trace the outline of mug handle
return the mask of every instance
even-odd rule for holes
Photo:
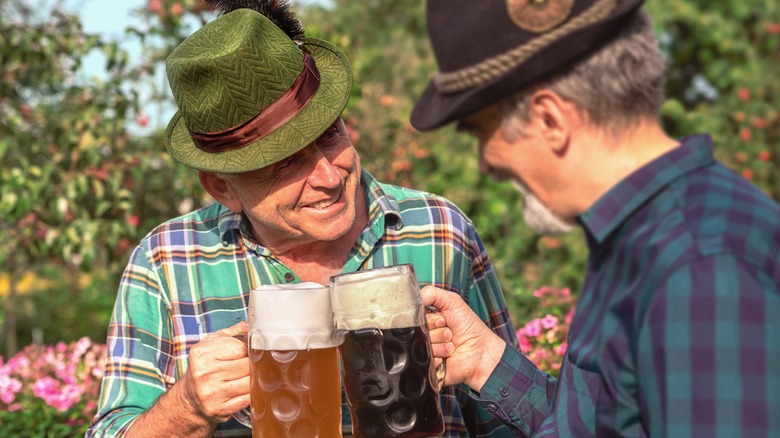
[[[241,424],[246,427],[252,429],[250,412],[249,408],[245,408],[241,410],[232,414],[232,417]],[[250,343],[249,345],[248,335],[243,334],[239,335],[236,335],[235,338],[243,342],[247,347],[247,353],[249,353]]]
[[[232,417],[241,424],[248,428],[252,429],[251,419],[249,411],[249,408],[245,408],[241,410],[232,414]]]

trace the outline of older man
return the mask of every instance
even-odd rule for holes
[[[345,56],[331,43],[304,37],[300,25],[288,11],[271,8],[273,22],[253,9],[239,9],[223,15],[202,27],[175,49],[167,60],[168,76],[179,110],[168,126],[165,144],[174,158],[199,171],[200,183],[219,202],[170,221],[152,230],[137,246],[123,275],[108,335],[108,357],[99,410],[87,436],[249,436],[251,431],[230,418],[249,403],[249,362],[245,344],[235,338],[246,332],[246,308],[249,292],[258,285],[314,282],[325,285],[336,274],[389,265],[412,263],[421,284],[435,285],[457,293],[504,342],[517,343],[496,277],[474,225],[453,205],[441,197],[380,183],[364,170],[340,118],[351,91],[351,68]],[[445,390],[441,397],[447,436],[512,435],[511,431],[468,397],[466,388]],[[345,436],[351,432],[349,412],[343,407]]]
[[[658,121],[658,110],[663,101],[664,63],[648,18],[640,9],[642,0],[428,0],[428,29],[440,69],[416,106],[411,119],[414,126],[426,131],[456,120],[458,129],[477,137],[482,171],[514,183],[525,196],[526,222],[542,233],[564,232],[577,224],[584,229],[590,251],[586,275],[570,330],[568,347],[558,379],[541,372],[523,355],[490,332],[456,296],[431,287],[423,290],[426,303],[443,309],[451,338],[438,338],[437,354],[448,359],[447,383],[466,383],[474,392],[474,399],[521,435],[578,437],[639,436],[780,436],[780,208],[761,191],[713,159],[711,138],[703,134],[677,140],[666,135]]]

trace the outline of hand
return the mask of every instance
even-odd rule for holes
[[[446,359],[447,371],[445,378],[445,385],[452,385],[464,383],[474,390],[479,392],[487,379],[498,363],[506,345],[504,341],[487,327],[483,322],[468,306],[458,294],[426,285],[421,291],[423,305],[435,307],[440,312],[427,316],[430,329],[434,356],[439,360]]]
[[[247,407],[250,402],[250,362],[246,345],[240,338],[246,339],[248,328],[247,322],[241,322],[235,325],[208,335],[190,349],[188,361],[188,370],[183,379],[185,402],[190,406],[193,413],[213,424],[225,422],[236,412]]]
[[[429,331],[434,357],[434,363],[437,368],[445,358],[450,357],[454,350],[454,346],[452,342],[452,330],[448,328],[446,320],[442,314],[430,312],[426,314],[426,321]]]

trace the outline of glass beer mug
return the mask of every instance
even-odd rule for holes
[[[250,292],[248,316],[249,329],[248,346],[251,363],[250,388],[250,417],[254,438],[263,437],[341,437],[341,388],[337,338],[335,330],[329,288],[315,283],[302,283],[289,285],[270,285],[262,286]],[[234,416],[245,425],[246,417],[243,411]]]
[[[337,328],[344,341],[340,346],[345,390],[352,419],[353,437],[428,437],[443,434],[444,426],[430,340],[417,280],[411,265],[407,264],[338,275],[331,278],[333,308]]]

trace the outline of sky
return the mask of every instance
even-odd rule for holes
[[[63,4],[65,9],[80,16],[85,33],[102,35],[105,40],[121,41],[125,36],[125,30],[129,25],[139,26],[141,18],[134,12],[147,4],[146,0],[120,0],[116,1],[96,0],[64,0]],[[144,115],[151,122],[146,127],[136,124],[129,128],[135,133],[141,135],[148,133],[153,129],[165,125],[175,111],[173,107],[161,108],[155,105],[144,110]],[[83,80],[88,81],[105,77],[105,57],[98,51],[94,51],[85,58],[79,75]],[[130,58],[129,62],[132,66],[140,63],[142,54],[140,44],[137,38],[128,38],[120,46],[127,51]],[[137,90],[142,99],[150,94],[151,90]]]
[[[91,34],[100,34],[107,40],[120,40],[124,37],[126,28],[131,25],[139,26],[141,18],[134,12],[147,5],[148,0],[62,0],[65,9],[78,15],[81,19],[85,32]],[[145,110],[150,123],[145,129],[139,126],[132,127],[134,131],[140,134],[149,133],[153,128],[166,125],[175,112],[173,106],[162,108],[155,105]],[[98,51],[93,51],[84,61],[80,75],[86,80],[91,80],[95,77],[103,77],[105,73],[105,59]],[[140,44],[136,38],[129,38],[127,42],[120,45],[129,53],[131,66],[140,63],[142,54]],[[327,4],[329,0],[293,0],[298,4],[317,3]],[[163,82],[165,77],[160,77],[154,81],[159,84]],[[146,93],[142,90],[138,90],[143,98]],[[164,76],[164,72],[160,69],[159,76]]]

